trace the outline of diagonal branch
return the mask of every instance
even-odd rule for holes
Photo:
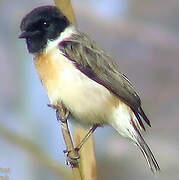
[[[82,180],[82,178],[79,165],[79,160],[78,162],[79,157],[78,152],[75,150],[72,139],[68,125],[67,120],[70,113],[69,112],[65,107],[62,102],[59,102],[58,105],[58,107],[53,107],[53,104],[52,107],[56,109],[56,116],[59,123],[60,121],[61,125],[62,132],[66,146],[66,151],[65,151],[67,154],[67,164],[71,166],[73,174],[73,179],[76,180]]]
[[[73,25],[75,22],[75,15],[72,7],[71,0],[54,0],[56,5],[63,13],[69,20]]]
[[[73,178],[76,180],[81,180],[79,179],[88,180],[97,180],[96,161],[95,157],[94,148],[93,136],[91,135],[85,145],[79,153],[80,153],[80,158],[78,162],[80,162],[80,164],[76,167],[78,168],[73,168]],[[71,0],[54,0],[56,5],[66,16],[72,24],[75,24],[75,16],[71,2]],[[68,152],[72,154],[68,154],[67,156],[75,157],[77,155],[75,151],[69,129],[68,130],[68,126],[67,121],[66,122],[62,122],[62,130],[67,149],[67,153]],[[74,136],[75,138],[75,145],[78,145],[80,142],[84,137],[87,134],[88,130],[86,130],[81,127],[76,127],[75,125],[74,129],[75,129],[74,133],[75,132]],[[69,150],[73,150],[71,151],[69,152]]]

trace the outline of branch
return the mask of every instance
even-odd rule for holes
[[[80,165],[77,164],[77,168],[73,169],[74,180],[75,178],[78,180],[82,179],[85,180],[97,180],[96,166],[96,162],[95,158],[94,149],[93,136],[91,135],[85,145],[80,152],[80,160],[79,158]],[[72,5],[70,0],[54,0],[56,5],[66,16],[70,21],[73,24],[75,24],[75,16]],[[72,157],[77,155],[75,151],[74,147],[68,126],[67,122],[62,122],[62,130],[67,149],[67,151],[72,150],[68,156],[72,156]],[[74,135],[75,137],[75,145],[78,145],[88,132],[88,130],[86,130],[81,127],[74,127],[75,131]]]
[[[75,22],[75,15],[72,7],[71,0],[54,0],[56,5],[61,11],[68,19],[73,25]]]
[[[85,143],[79,153],[81,158],[80,159],[80,169],[82,174],[83,180],[97,180],[97,171],[95,155],[94,149],[94,145],[93,136],[91,135]],[[76,145],[80,144],[80,143],[83,139],[87,133],[88,132],[87,130],[80,127],[76,127],[75,130],[74,137],[75,135],[75,143]]]
[[[71,136],[67,121],[69,114],[69,112],[65,107],[62,102],[60,103],[58,103],[58,107],[54,107],[56,110],[56,115],[57,119],[61,124],[62,133],[63,135],[66,146],[67,160],[67,164],[71,166],[73,174],[73,179],[76,180],[82,180],[82,178],[79,166],[79,161],[78,163],[79,156],[77,151],[75,150]]]

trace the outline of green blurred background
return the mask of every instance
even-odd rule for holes
[[[160,174],[153,176],[139,150],[133,145],[120,136],[112,129],[108,127],[98,129],[95,134],[95,145],[99,179],[102,180],[149,180],[153,179],[162,180],[174,180],[179,179],[179,159],[178,155],[179,147],[179,94],[179,15],[179,0],[84,0],[72,0],[78,24],[78,28],[82,31],[86,32],[104,49],[115,57],[119,62],[121,70],[132,80],[139,91],[143,102],[143,106],[145,111],[152,123],[152,128],[148,128],[145,138],[152,149],[160,165],[162,170]],[[12,0],[0,0],[0,127],[5,127],[24,138],[27,138],[40,147],[48,156],[66,168],[64,155],[62,151],[65,149],[60,127],[55,118],[55,113],[47,107],[48,100],[44,90],[40,83],[34,68],[32,57],[27,51],[24,41],[17,38],[20,33],[19,27],[21,20],[25,14],[35,7],[42,5],[53,4],[53,0]],[[0,168],[11,168],[9,173],[0,172],[0,176],[8,175],[10,180],[55,180],[60,179],[52,169],[38,162],[38,158],[34,157],[31,153],[9,140],[1,128],[0,135]]]

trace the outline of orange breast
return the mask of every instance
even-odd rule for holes
[[[60,79],[60,73],[63,69],[64,67],[63,60],[63,56],[61,56],[62,60],[60,58],[59,54],[57,49],[54,49],[50,51],[51,52],[41,54],[35,57],[35,61],[34,61],[36,69],[42,82],[42,83],[46,89],[48,95],[51,102],[52,103],[56,104],[55,100],[56,101],[57,101],[59,92],[58,87],[61,80]]]

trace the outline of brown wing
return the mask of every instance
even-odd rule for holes
[[[130,82],[125,75],[121,73],[117,70],[118,68],[110,56],[100,49],[97,48],[94,42],[90,41],[86,35],[78,32],[79,33],[75,34],[70,38],[60,43],[59,48],[64,54],[66,56],[73,62],[78,69],[90,78],[100,84],[104,86],[131,107],[137,118],[141,126],[145,130],[141,117],[145,120],[150,127],[150,122],[143,111],[141,107],[141,102],[139,97],[134,88]]]

